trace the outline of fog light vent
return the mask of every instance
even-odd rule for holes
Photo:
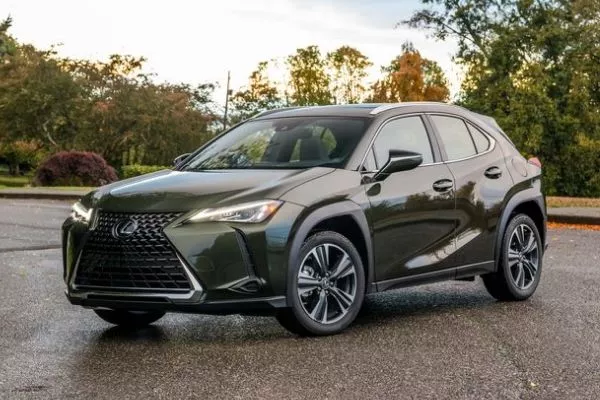
[[[258,292],[262,286],[262,282],[255,278],[251,278],[245,280],[241,282],[236,283],[234,286],[230,287],[230,290],[237,292],[250,294]]]

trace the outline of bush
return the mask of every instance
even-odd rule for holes
[[[100,155],[90,152],[68,151],[64,151],[55,154],[42,163],[36,172],[34,179],[34,184],[44,186],[101,186],[119,180],[114,168],[109,165]]]
[[[122,173],[122,177],[125,179],[142,175],[170,168],[165,166],[151,165],[146,165],[135,164],[131,165],[126,165],[121,168]]]

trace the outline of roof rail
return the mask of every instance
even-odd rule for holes
[[[254,119],[273,114],[279,112],[287,111],[297,109],[302,107],[286,107],[282,108],[267,110],[261,112],[250,118]]]
[[[390,103],[381,105],[377,107],[370,112],[370,115],[376,115],[389,110],[403,107],[427,104],[436,105],[443,105],[454,106],[447,103],[440,102],[426,101],[422,101],[420,102],[414,102],[394,103]]]

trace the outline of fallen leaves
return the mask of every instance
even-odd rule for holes
[[[551,222],[548,222],[547,225],[548,229],[560,229],[583,230],[589,230],[600,231],[600,225],[596,225],[576,224],[571,224]]]

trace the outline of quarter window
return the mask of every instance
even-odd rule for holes
[[[439,133],[449,161],[465,158],[475,155],[477,152],[473,141],[465,123],[460,119],[452,117],[434,115],[431,117]]]
[[[490,142],[486,135],[481,132],[481,131],[470,124],[467,124],[469,130],[471,134],[476,147],[478,153],[484,152],[488,150],[490,146]]]
[[[374,143],[373,148],[377,165],[380,169],[388,160],[390,150],[403,150],[416,152],[422,154],[423,158],[423,164],[433,163],[433,156],[431,146],[426,129],[421,118],[419,116],[396,119],[385,124],[380,131]]]

